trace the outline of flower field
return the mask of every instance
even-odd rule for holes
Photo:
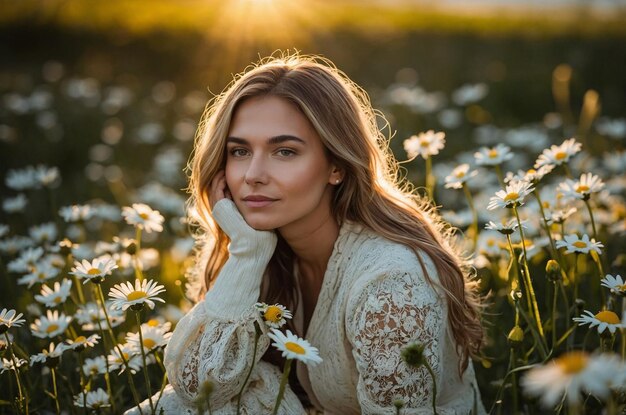
[[[109,73],[99,79],[52,58],[28,73],[4,68],[0,92],[0,150],[10,167],[2,167],[0,221],[0,413],[121,413],[159,392],[168,384],[162,358],[177,321],[193,306],[195,298],[185,293],[194,264],[194,210],[185,204],[185,169],[199,118],[211,94],[196,88],[179,88],[174,82],[142,77],[142,73]],[[389,143],[401,164],[401,176],[414,185],[415,191],[429,197],[455,232],[455,241],[467,257],[484,304],[485,346],[473,362],[485,408],[492,414],[539,413],[620,414],[626,407],[626,117],[603,115],[603,95],[588,87],[578,98],[572,85],[577,73],[566,63],[550,69],[553,107],[535,121],[499,124],[497,108],[490,108],[491,81],[468,83],[434,92],[411,71],[399,72],[396,81],[370,92],[374,103],[390,120],[389,131],[398,131]],[[307,340],[279,330],[292,312],[279,305],[256,304],[278,349],[288,358],[314,364],[324,359]],[[199,411],[210,411],[212,385],[204,385],[203,401],[197,403]],[[412,345],[403,353],[404,363],[419,365],[413,358],[420,345]],[[389,407],[404,414],[401,398]],[[158,398],[146,410],[158,413]],[[408,132],[418,119],[420,130]]]

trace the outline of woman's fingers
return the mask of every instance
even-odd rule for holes
[[[217,202],[225,197],[226,184],[224,170],[220,170],[215,176],[212,181],[210,188],[209,201],[212,209]]]

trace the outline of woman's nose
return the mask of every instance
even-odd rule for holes
[[[262,184],[267,183],[267,167],[261,155],[256,155],[251,158],[246,170],[244,180],[249,185]]]

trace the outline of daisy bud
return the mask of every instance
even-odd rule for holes
[[[584,310],[586,302],[582,299],[578,298],[575,301],[575,306],[577,310],[578,313],[582,313],[583,309]]]
[[[73,244],[68,238],[66,238],[59,242],[60,251],[59,251],[61,255],[65,256],[69,256],[72,252]]]
[[[134,255],[137,251],[137,246],[135,241],[133,239],[125,248],[126,252],[131,255]]]
[[[417,368],[421,366],[425,363],[425,358],[423,353],[424,349],[424,345],[413,343],[402,349],[401,354],[402,359],[404,360],[406,364],[414,368]]]
[[[551,259],[547,262],[546,267],[546,271],[548,278],[552,281],[556,281],[560,280],[561,274],[560,276],[561,268],[557,261]]]
[[[523,341],[524,337],[524,333],[522,329],[518,326],[516,325],[509,333],[507,337],[509,344],[512,348],[518,347]]]

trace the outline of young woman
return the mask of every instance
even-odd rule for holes
[[[477,302],[458,256],[449,245],[449,237],[430,209],[397,178],[397,166],[390,154],[366,94],[325,59],[291,56],[267,59],[238,77],[210,106],[203,117],[192,158],[190,184],[191,198],[205,234],[205,245],[197,266],[203,281],[196,306],[178,323],[165,353],[165,363],[170,383],[158,405],[168,413],[197,413],[194,404],[207,380],[214,386],[210,399],[212,414],[233,413],[248,369],[255,366],[241,399],[242,413],[256,414],[271,413],[280,383],[280,363],[271,352],[267,335],[261,335],[254,354],[255,321],[267,332],[254,303],[282,304],[295,313],[288,327],[317,348],[323,362],[313,367],[298,363],[279,413],[301,414],[308,403],[327,414],[396,414],[395,401],[403,400],[402,414],[432,413],[433,393],[439,414],[484,413],[470,358],[480,347],[482,335]],[[414,342],[424,345],[424,357],[434,371],[434,383],[426,367],[409,367],[401,358],[401,349]]]

